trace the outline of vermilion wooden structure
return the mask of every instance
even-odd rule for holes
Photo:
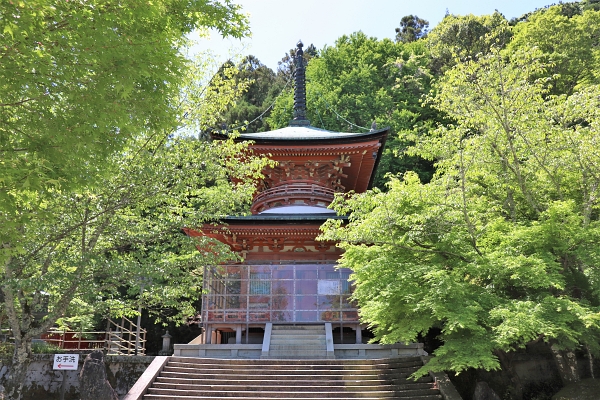
[[[265,168],[263,179],[258,184],[249,216],[233,216],[225,218],[221,226],[205,226],[198,230],[187,232],[193,235],[207,235],[226,243],[244,258],[243,264],[208,268],[205,274],[205,291],[202,316],[204,326],[208,331],[219,330],[247,331],[249,327],[261,327],[267,322],[304,323],[332,322],[358,329],[359,324],[356,306],[349,299],[352,285],[348,283],[349,271],[336,269],[335,265],[341,253],[334,243],[315,240],[320,232],[319,228],[327,218],[343,218],[328,208],[336,193],[363,192],[370,189],[389,129],[373,129],[365,133],[344,133],[328,131],[312,127],[304,115],[302,98],[298,99],[298,85],[303,85],[303,63],[297,59],[296,76],[296,116],[288,127],[268,132],[242,134],[237,140],[252,140],[251,151],[258,155],[271,157],[276,162],[276,166]],[[301,42],[299,46],[301,60]]]

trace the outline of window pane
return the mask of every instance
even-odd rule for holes
[[[293,321],[292,317],[293,313],[290,311],[274,311],[271,313],[272,321],[275,322],[291,322]]]
[[[270,298],[267,296],[250,296],[249,299],[249,303],[248,307],[250,310],[255,309],[268,309],[270,304]]]
[[[316,311],[298,311],[294,314],[296,314],[296,321],[301,322],[317,322],[318,320]]]
[[[271,309],[276,310],[292,310],[293,308],[293,297],[289,296],[273,296],[272,305]]]
[[[299,310],[315,310],[317,307],[317,296],[296,296],[296,309]]]
[[[263,294],[267,295],[270,294],[271,282],[271,277],[270,273],[262,272],[250,272],[250,286],[249,288],[250,294]]]
[[[296,283],[296,294],[317,294],[317,281],[315,280],[297,280]]]
[[[273,295],[279,295],[292,294],[293,292],[293,281],[289,280],[290,281],[274,281],[273,284]]]
[[[322,321],[336,321],[340,320],[340,312],[334,311],[325,311],[320,313],[320,317]]]

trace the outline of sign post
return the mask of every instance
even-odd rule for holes
[[[78,368],[79,354],[55,354],[54,357],[53,370],[77,370]]]
[[[62,371],[62,381],[60,391],[60,400],[64,400],[64,396],[66,387],[66,371],[71,370],[77,370],[78,368],[79,354],[55,354],[54,357],[53,370],[58,370]]]

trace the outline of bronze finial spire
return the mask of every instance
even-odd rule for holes
[[[297,48],[294,60],[295,67],[294,76],[295,83],[294,104],[294,117],[292,121],[291,120],[289,126],[306,126],[310,125],[310,121],[306,118],[306,93],[305,70],[302,46],[303,48],[303,44],[300,40],[297,44]]]

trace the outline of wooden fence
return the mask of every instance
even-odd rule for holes
[[[122,318],[118,323],[109,318],[105,331],[77,331],[53,329],[41,335],[39,340],[52,345],[64,351],[90,351],[99,349],[110,355],[145,355],[146,351],[146,341],[147,330],[137,326],[134,322],[126,318]],[[0,329],[0,340],[5,341],[12,341],[12,337],[11,332],[7,329]]]

